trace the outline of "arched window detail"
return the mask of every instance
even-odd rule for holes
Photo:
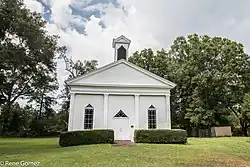
[[[151,105],[148,110],[148,129],[156,129],[156,108],[152,105]]]
[[[85,107],[84,120],[84,129],[93,129],[93,121],[94,109],[92,105],[90,104],[89,104]]]
[[[118,50],[118,56],[117,60],[124,59],[126,60],[126,50],[122,45]]]

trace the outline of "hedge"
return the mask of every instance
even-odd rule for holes
[[[168,144],[186,144],[187,142],[187,133],[185,130],[177,129],[159,129],[155,130],[135,130],[134,135],[134,141],[137,143],[151,143]]]
[[[91,144],[110,143],[114,143],[114,131],[112,130],[108,130],[104,129],[106,130],[92,130],[76,131],[62,132],[60,135],[59,141],[59,145],[63,147],[69,146],[84,145]]]
[[[40,132],[36,132],[29,130],[22,130],[24,131],[16,132],[7,132],[3,135],[0,136],[3,137],[14,137],[29,138],[36,138],[51,137],[59,137],[61,132],[54,131],[48,132],[49,131]]]

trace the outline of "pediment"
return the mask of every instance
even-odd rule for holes
[[[113,45],[112,43],[113,49],[115,44],[115,43],[119,43],[130,44],[131,42],[131,40],[130,40],[123,35],[122,35],[117,38],[113,39]]]
[[[122,35],[123,36],[121,36],[116,39],[115,38],[115,42],[119,42],[130,43],[131,41],[129,39]]]
[[[95,71],[85,75],[75,78],[71,80],[67,81],[68,85],[104,85],[125,86],[138,86],[161,87],[172,88],[176,85],[175,84],[158,76],[138,67],[135,65],[124,60],[120,60],[120,61],[115,62],[101,68]]]

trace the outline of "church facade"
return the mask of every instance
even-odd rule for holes
[[[131,41],[122,35],[119,37],[113,40],[114,56],[114,62],[98,69],[97,70],[72,79],[66,82],[70,87],[70,106],[68,127],[68,131],[98,129],[113,129],[115,134],[115,140],[129,140],[133,141],[134,134],[134,130],[139,129],[171,129],[170,98],[170,90],[175,87],[175,84],[135,65],[127,61],[129,48]]]

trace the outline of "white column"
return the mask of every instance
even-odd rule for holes
[[[134,120],[135,124],[135,129],[139,129],[139,120],[140,122],[139,118],[140,120],[139,115],[139,94],[135,94],[134,97],[135,95],[135,122]]]
[[[70,107],[69,112],[68,127],[68,131],[72,131],[74,127],[73,128],[74,116],[74,107],[75,93],[71,93],[70,96]]]
[[[170,95],[165,95],[166,99],[165,97],[166,101],[166,121],[167,121],[166,125],[167,127],[165,128],[170,129],[171,129],[171,118],[170,103]]]
[[[103,118],[105,118],[103,120],[104,128],[106,128],[107,130],[108,126],[108,95],[110,94],[104,94],[104,114]]]

